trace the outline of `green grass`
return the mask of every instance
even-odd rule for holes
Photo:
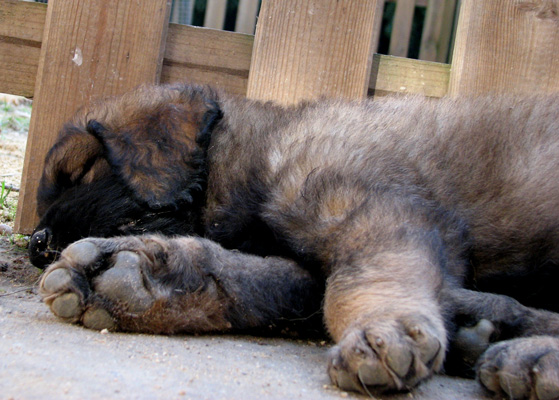
[[[11,188],[7,186],[3,180],[0,184],[0,223],[4,223],[14,221],[17,209],[16,203],[18,203],[12,199],[9,199],[8,196],[11,192]]]
[[[31,109],[31,104],[24,104],[16,106],[6,102],[0,102],[0,131],[9,131],[7,130],[22,132],[27,132],[29,128]]]
[[[19,251],[26,252],[29,243],[30,237],[25,235],[19,234],[12,234],[10,237],[10,242],[14,247],[14,249]]]
[[[10,194],[11,190],[10,188],[6,186],[6,184],[3,180],[0,184],[0,209],[7,209],[9,206],[7,199],[8,195]]]

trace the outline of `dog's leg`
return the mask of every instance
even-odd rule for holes
[[[444,290],[443,304],[454,311],[457,323],[472,325],[468,327],[460,327],[452,344],[449,361],[456,363],[464,363],[472,365],[477,361],[477,375],[482,385],[494,393],[516,399],[554,399],[559,397],[559,314],[547,311],[526,307],[508,296],[472,291],[464,289]]]
[[[347,176],[327,170],[315,170],[307,175],[303,183],[283,179],[279,180],[278,196],[272,196],[266,214],[277,231],[285,232],[295,249],[311,254],[321,263],[328,278],[325,291],[324,314],[327,329],[337,343],[330,353],[328,371],[333,383],[344,389],[364,392],[403,390],[409,389],[442,368],[447,346],[447,333],[438,298],[444,283],[444,265],[458,265],[448,251],[449,233],[459,230],[444,227],[457,225],[451,216],[440,215],[438,206],[415,194],[408,194],[399,187],[376,185],[371,187],[366,178]]]
[[[275,257],[263,258],[226,250],[211,241],[197,238],[168,238],[157,236],[140,236],[105,239],[84,239],[69,246],[61,255],[60,259],[46,270],[40,284],[41,294],[55,315],[70,322],[80,322],[88,328],[160,333],[191,332],[219,332],[284,326],[296,321],[314,320],[320,325],[320,306],[322,291],[320,281],[291,261]]]
[[[364,393],[409,389],[441,369],[447,347],[447,334],[438,296],[444,284],[443,264],[449,259],[445,249],[445,241],[438,226],[416,198],[403,198],[386,191],[377,195],[370,193],[358,207],[344,208],[347,212],[332,215],[332,211],[340,210],[337,206],[345,199],[339,196],[330,200],[324,190],[318,208],[304,214],[317,216],[300,235],[302,244],[316,251],[317,257],[324,260],[325,270],[329,277],[326,286],[324,310],[326,326],[337,344],[331,351],[328,370],[333,383],[346,390],[356,390]],[[293,219],[293,226],[299,221]]]
[[[429,256],[420,252],[409,251],[405,252],[384,252],[370,258],[366,265],[338,269],[328,281],[325,300],[325,317],[327,326],[337,344],[330,353],[329,373],[333,382],[342,388],[364,392],[409,389],[442,368],[447,345],[446,330],[437,299],[437,293],[440,280]]]

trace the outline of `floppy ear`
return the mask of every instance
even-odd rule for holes
[[[206,153],[211,130],[222,115],[216,103],[206,101],[199,96],[190,96],[189,101],[172,101],[159,103],[151,109],[144,109],[124,121],[120,121],[116,128],[110,130],[94,119],[88,122],[87,130],[102,143],[106,158],[113,170],[133,192],[138,199],[148,204],[149,208],[174,207],[182,203],[192,203],[196,195],[205,191],[206,171]]]
[[[40,217],[63,191],[68,188],[83,183],[89,183],[110,172],[110,167],[103,157],[103,148],[101,143],[93,136],[78,126],[67,124],[63,129],[58,141],[53,145],[47,154],[37,196],[37,211]]]

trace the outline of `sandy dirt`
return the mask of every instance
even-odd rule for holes
[[[161,336],[113,333],[102,333],[63,323],[50,313],[37,294],[35,285],[42,272],[30,265],[25,248],[26,238],[18,235],[0,236],[0,399],[239,399],[324,399],[363,398],[367,397],[338,390],[331,385],[326,373],[326,358],[330,343],[241,336]],[[387,397],[394,400],[413,399],[489,399],[475,381],[438,376],[411,392]],[[3,129],[0,133],[0,180],[17,189],[19,185],[25,145],[25,133],[14,129]],[[13,227],[13,208],[0,209],[0,223]],[[17,190],[10,193],[9,202],[17,202]]]

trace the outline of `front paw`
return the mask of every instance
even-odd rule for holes
[[[53,264],[45,271],[39,284],[39,289],[44,301],[55,315],[68,322],[83,322],[85,326],[98,329],[109,329],[114,328],[114,320],[104,309],[94,307],[91,301],[92,290],[85,273],[95,266],[103,261],[103,253],[93,242],[82,241],[69,246],[62,254],[60,260]]]
[[[427,315],[410,315],[391,320],[370,321],[364,326],[350,327],[330,355],[328,370],[332,382],[344,390],[352,390],[364,393],[408,390],[441,369],[446,348],[446,338],[444,330]]]
[[[60,259],[46,270],[39,285],[41,293],[45,302],[56,316],[69,322],[81,322],[87,327],[93,329],[112,329],[116,327],[114,319],[110,312],[112,303],[117,303],[128,311],[138,313],[148,310],[154,304],[154,298],[146,288],[141,269],[141,262],[140,255],[129,251],[117,252],[109,256],[99,240],[83,240],[69,246],[62,254]]]
[[[198,253],[204,254],[202,246],[197,240],[185,238],[173,241],[158,237],[145,236],[107,239],[87,239],[74,243],[62,252],[60,259],[46,270],[39,285],[41,295],[54,314],[67,322],[83,324],[86,328],[158,333],[224,331],[231,328],[231,324],[226,318],[227,302],[211,275],[201,273],[196,267]]]
[[[478,378],[482,385],[493,393],[513,399],[551,400],[559,398],[559,339],[545,336],[515,339],[497,343],[489,348],[481,357],[478,364]]]

